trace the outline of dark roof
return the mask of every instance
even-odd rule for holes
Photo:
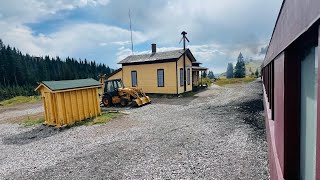
[[[179,49],[179,50],[168,51],[164,52],[159,52],[148,54],[135,55],[131,55],[127,57],[118,63],[119,64],[134,64],[151,63],[157,63],[175,61],[177,60],[183,55],[184,51],[183,49]],[[187,49],[186,52],[191,61],[196,61],[194,57],[189,49]]]
[[[114,71],[110,74],[106,76],[105,75],[105,79],[107,79],[117,73],[121,71],[123,69],[121,68],[118,69]]]
[[[60,90],[70,89],[79,88],[95,86],[101,86],[101,84],[100,82],[95,80],[91,78],[87,79],[82,79],[72,80],[54,81],[42,81],[42,84],[49,88],[49,89],[53,91]]]

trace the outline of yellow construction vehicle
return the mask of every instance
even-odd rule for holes
[[[108,107],[112,105],[120,104],[122,106],[126,106],[130,103],[132,104],[131,105],[135,107],[139,107],[146,104],[151,103],[151,101],[149,97],[145,94],[141,88],[135,87],[125,88],[123,84],[121,79],[109,80],[105,80],[104,76],[100,76],[100,82],[103,84],[102,89],[101,101],[104,106]]]

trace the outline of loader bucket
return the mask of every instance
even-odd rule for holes
[[[139,98],[133,100],[132,102],[132,106],[137,107],[139,107],[146,104],[151,103],[151,101],[149,97],[147,96]]]
[[[136,98],[138,99],[134,99],[132,102],[132,106],[137,107],[139,107],[143,105],[143,104],[140,98]]]
[[[145,97],[140,98],[142,102],[143,105],[147,104],[151,102],[150,98],[147,96],[143,96]]]

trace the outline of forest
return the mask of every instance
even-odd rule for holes
[[[51,57],[47,56],[41,57],[37,57],[27,54],[23,54],[17,49],[8,45],[4,45],[0,38],[0,101],[6,99],[16,96],[29,96],[38,94],[33,90],[38,84],[36,83],[47,80],[68,80],[86,78],[91,78],[98,79],[98,74],[110,74],[113,70],[104,64],[98,64],[92,61],[70,58],[61,59],[60,57]]]

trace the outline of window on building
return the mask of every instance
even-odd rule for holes
[[[273,61],[266,65],[263,70],[264,76],[263,75],[264,80],[263,81],[265,86],[266,96],[267,94],[267,99],[269,103],[269,107],[268,107],[271,111],[271,119],[274,120],[274,63]]]
[[[316,179],[316,157],[317,137],[317,111],[318,73],[318,48],[311,48],[311,50],[301,62],[301,75],[300,104],[300,169],[301,179]]]
[[[184,73],[183,70],[184,72],[183,68],[180,68],[180,86],[184,86]]]
[[[187,81],[188,85],[190,85],[191,77],[190,72],[190,68],[188,68],[187,71]]]
[[[158,87],[164,87],[164,69],[159,69],[158,68],[157,73]]]
[[[132,71],[131,73],[132,87],[136,87],[137,85],[137,72],[136,71]]]

